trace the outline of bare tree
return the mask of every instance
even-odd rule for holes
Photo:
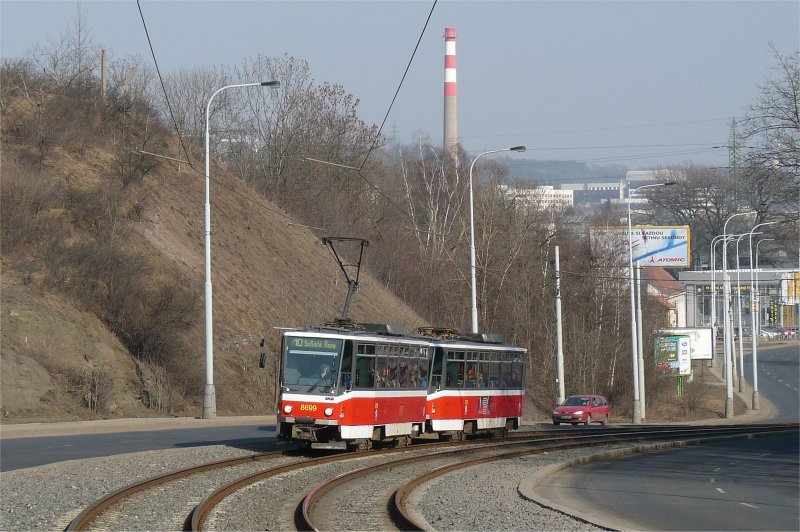
[[[746,138],[760,142],[761,146],[753,155],[754,159],[766,165],[788,168],[792,168],[795,175],[800,167],[800,50],[784,56],[772,45],[777,65],[775,69],[777,76],[769,79],[762,85],[759,99],[750,107],[750,111],[744,122]]]
[[[79,1],[76,5],[76,14],[71,23],[57,39],[49,39],[47,44],[34,47],[31,53],[32,59],[43,75],[56,88],[85,88],[94,81],[92,74],[99,64],[99,47],[94,44],[93,38],[86,24],[87,11]]]

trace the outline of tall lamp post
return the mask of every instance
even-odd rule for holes
[[[476,284],[476,251],[475,242],[474,219],[473,179],[473,168],[480,157],[489,154],[508,151],[525,152],[526,146],[517,146],[513,147],[486,151],[479,154],[474,158],[470,166],[469,173],[469,196],[470,218],[470,264],[471,286],[471,319],[472,333],[478,333],[477,295]]]
[[[209,117],[211,103],[215,96],[224,90],[232,88],[261,86],[278,87],[281,83],[277,81],[260,82],[228,85],[221,88],[212,94],[206,107],[205,120],[205,202],[204,210],[205,228],[205,329],[206,351],[205,361],[206,365],[206,381],[204,390],[203,409],[203,419],[216,418],[216,406],[215,389],[213,377],[213,335],[212,302],[211,259],[211,220],[210,197],[210,171],[209,148]]]
[[[729,419],[734,417],[733,402],[732,362],[731,358],[732,354],[732,350],[729,343],[732,333],[729,319],[730,305],[730,283],[728,278],[727,265],[727,226],[731,219],[738,216],[743,216],[757,214],[757,210],[748,212],[732,214],[726,221],[723,227],[723,286],[724,290],[723,317],[723,347],[725,362],[726,390],[725,417]]]
[[[760,335],[761,322],[761,313],[760,308],[761,304],[760,289],[760,285],[758,277],[755,277],[755,292],[757,296],[757,303],[759,307],[758,315],[756,318],[756,324],[757,334]],[[759,262],[759,247],[762,242],[767,241],[774,241],[774,238],[763,238],[757,242],[756,246],[755,259],[755,268],[756,272],[760,271]]]
[[[713,342],[716,343],[717,333],[717,315],[716,311],[717,305],[717,300],[715,276],[716,275],[715,250],[716,245],[720,242],[724,235],[717,235],[712,239],[710,256],[711,268],[711,323],[713,335]],[[712,357],[711,367],[715,367],[715,359]]]
[[[753,269],[753,256],[752,237],[758,227],[768,225],[772,225],[779,222],[766,222],[764,223],[755,225],[749,234],[749,249],[750,271],[750,311],[751,333],[752,366],[753,376],[753,387],[751,408],[757,411],[760,407],[760,401],[758,389],[757,368],[757,326],[760,325],[760,317],[757,325],[756,313],[755,276]],[[774,240],[772,239],[763,239],[756,244],[756,254],[759,243],[764,240]]]
[[[633,375],[633,407],[632,422],[635,424],[641,424],[640,384],[644,385],[643,357],[638,348],[638,332],[636,314],[636,306],[632,243],[631,200],[633,194],[638,191],[647,188],[667,186],[675,184],[675,182],[660,183],[645,185],[632,189],[628,188],[627,214],[628,222],[629,271],[631,307],[631,331],[632,353]]]

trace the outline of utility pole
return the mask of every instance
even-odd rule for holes
[[[557,379],[559,392],[558,399],[558,404],[561,404],[565,399],[564,369],[563,360],[562,320],[561,305],[561,282],[559,256],[559,246],[555,245],[555,263],[556,285],[556,306],[557,340]]]
[[[101,103],[105,103],[106,99],[106,64],[106,50],[102,48],[101,53],[101,65],[100,88],[100,95]]]
[[[642,296],[641,291],[642,291],[641,272],[642,272],[641,261],[636,260],[636,276],[637,308],[637,335],[638,351],[637,355],[638,363],[638,376],[639,382],[640,404],[641,419],[644,424],[646,417],[645,379],[643,355],[643,336],[642,332],[643,326],[643,321],[641,303]]]

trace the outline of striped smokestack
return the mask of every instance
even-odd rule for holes
[[[454,158],[457,154],[458,135],[457,132],[457,110],[456,65],[456,32],[455,28],[445,28],[445,68],[444,91],[444,124],[443,147],[445,153],[450,153]]]

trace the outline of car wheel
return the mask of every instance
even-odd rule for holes
[[[602,425],[608,425],[608,421],[609,421],[608,415],[607,414],[601,422]]]
[[[592,423],[592,417],[589,413],[586,418],[585,425],[588,426]]]

